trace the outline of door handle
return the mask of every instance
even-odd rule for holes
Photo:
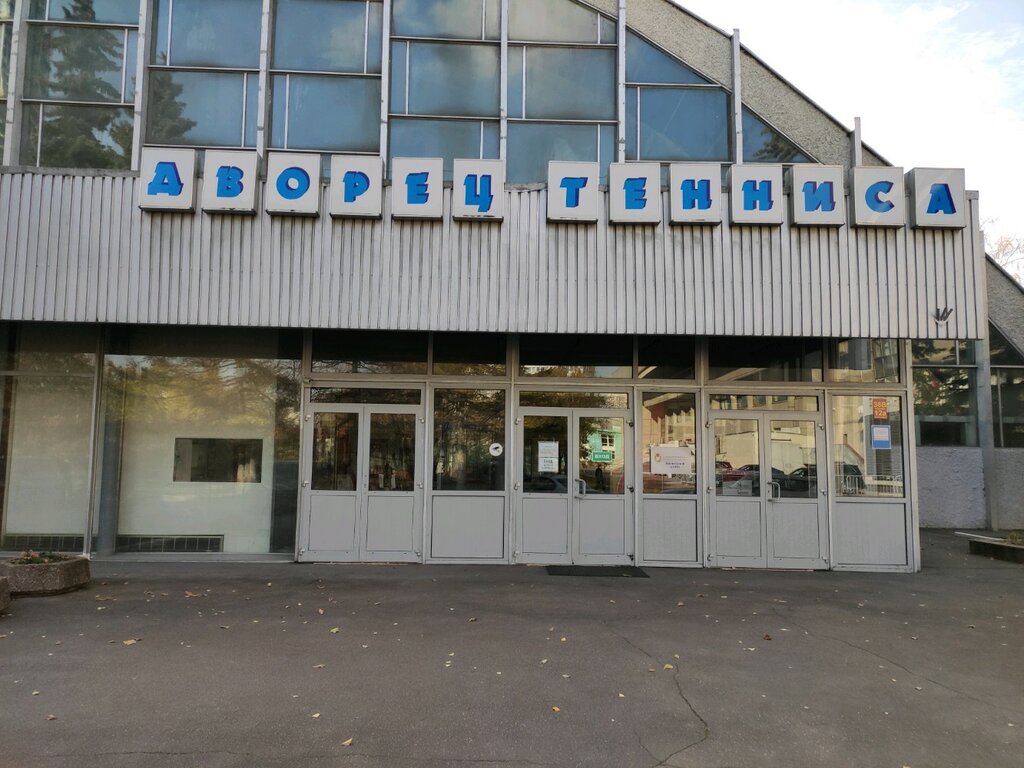
[[[774,481],[769,483],[769,501],[775,501],[781,498],[781,485],[778,481]]]
[[[587,493],[587,487],[586,482],[583,478],[575,480],[578,486],[577,496],[581,498],[586,497]]]

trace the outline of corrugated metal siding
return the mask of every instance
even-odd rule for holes
[[[984,326],[984,275],[976,198],[971,200],[971,227],[963,231],[742,227],[611,226],[603,209],[599,225],[547,224],[544,190],[508,190],[508,219],[499,224],[392,220],[388,187],[382,220],[341,220],[281,217],[143,213],[135,206],[135,177],[0,173],[0,319],[244,326],[789,336],[976,337]],[[938,325],[932,315],[941,306],[955,310],[948,324]],[[445,211],[450,210],[450,189],[445,191]]]

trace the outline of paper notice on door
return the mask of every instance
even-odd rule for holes
[[[559,443],[556,441],[538,441],[537,455],[538,457],[538,472],[558,472],[559,448]]]
[[[651,445],[650,450],[651,459],[650,470],[652,474],[669,476],[680,474],[692,474],[692,453],[688,447],[680,447],[672,445]]]

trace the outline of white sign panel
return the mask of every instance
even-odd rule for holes
[[[609,172],[609,220],[614,223],[644,223],[659,224],[662,220],[661,169],[660,163],[612,163]]]
[[[202,205],[203,211],[233,213],[254,213],[256,209],[256,192],[258,184],[258,156],[255,152],[237,151],[222,151],[208,150],[205,155]]]
[[[455,159],[454,164],[452,208],[453,219],[464,219],[503,220],[505,211],[505,166],[502,160],[463,160]]]
[[[933,228],[965,228],[967,223],[966,216],[965,175],[963,169],[937,169],[915,168],[906,175],[911,199],[911,226]]]
[[[267,170],[267,184],[265,192],[265,209],[269,214],[319,215],[321,194],[321,162],[318,154],[269,153],[268,157]]]
[[[443,160],[439,158],[393,158],[392,163],[392,212],[396,218],[412,218],[441,219],[443,214]]]
[[[333,217],[376,218],[382,216],[383,187],[383,164],[380,156],[357,156],[335,155],[331,157],[331,176],[328,203],[329,214]]]
[[[800,226],[843,226],[846,222],[844,170],[841,166],[795,164],[790,171],[791,187],[790,196],[792,225]]]
[[[670,181],[670,221],[674,224],[719,224],[722,220],[722,183],[721,166],[717,164],[672,164],[669,169]]]
[[[558,472],[559,444],[557,441],[538,441],[538,448],[537,452],[538,462],[538,472]]]
[[[857,167],[852,170],[850,187],[853,212],[852,222],[855,226],[902,227],[906,225],[906,201],[903,169],[886,167]]]
[[[692,452],[688,446],[662,445],[664,446],[652,445],[650,449],[651,454],[650,470],[652,474],[669,476],[680,474],[692,474]]]
[[[731,220],[734,224],[773,225],[781,225],[784,218],[783,166],[779,165],[733,165],[730,171],[730,198]]]
[[[599,211],[599,163],[583,163],[551,161],[548,167],[547,216],[549,221],[597,222]]]
[[[195,181],[196,151],[191,149],[171,149],[144,147],[141,156],[139,190],[139,207],[146,210],[181,211],[190,211],[194,209],[195,197]]]

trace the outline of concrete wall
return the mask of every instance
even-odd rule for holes
[[[988,313],[991,320],[1018,349],[1024,350],[1024,289],[990,260],[986,260],[986,272],[988,291]]]
[[[992,503],[997,512],[1001,530],[1024,529],[1024,449],[996,449],[992,488]]]
[[[917,455],[919,490],[920,527],[927,528],[985,528],[987,524],[983,484],[983,463],[981,448],[919,447]]]

